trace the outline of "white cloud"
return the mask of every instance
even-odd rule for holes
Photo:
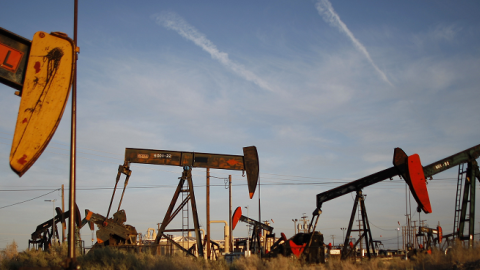
[[[441,40],[450,41],[454,40],[457,34],[457,32],[461,30],[455,25],[440,25],[436,27],[436,28],[433,32],[433,37],[438,40]]]
[[[458,37],[459,32],[461,32],[462,28],[456,24],[442,24],[435,25],[435,28],[425,31],[417,33],[412,37],[412,42],[419,48],[430,50],[434,48],[438,47],[439,44],[446,43],[451,43],[456,41]]]
[[[319,13],[323,18],[326,22],[335,27],[341,32],[345,33],[352,42],[357,49],[364,55],[374,68],[383,80],[389,84],[389,85],[394,86],[389,80],[383,71],[378,68],[378,67],[372,59],[369,53],[365,47],[353,34],[348,28],[345,23],[341,20],[339,15],[336,13],[331,4],[328,0],[320,0],[316,3],[316,7]]]
[[[376,163],[381,162],[388,161],[392,160],[393,154],[388,154],[384,153],[380,154],[374,153],[367,153],[363,155],[362,159],[367,162],[370,163]]]
[[[269,84],[252,72],[243,66],[232,61],[229,57],[227,53],[219,51],[215,44],[208,39],[204,34],[200,32],[181,17],[175,13],[171,12],[164,12],[153,16],[158,24],[175,31],[180,35],[194,43],[210,54],[212,58],[216,60],[229,69],[246,80],[252,82],[265,90],[274,91],[274,90]]]

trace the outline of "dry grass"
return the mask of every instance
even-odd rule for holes
[[[359,262],[331,260],[324,264],[310,265],[293,258],[280,257],[268,260],[263,260],[255,256],[237,259],[231,264],[227,264],[224,260],[210,261],[181,256],[168,257],[145,254],[128,253],[121,250],[105,248],[90,251],[87,255],[76,257],[82,269],[110,269],[114,270],[133,269],[164,269],[174,270],[178,269],[201,270],[207,269],[218,270],[291,270],[295,269],[306,270],[328,270],[332,269],[353,270],[376,270],[380,269],[399,270],[435,270],[452,269],[463,270],[480,269],[480,247],[472,250],[457,247],[446,255],[441,251],[434,252],[430,255],[421,254],[406,261],[396,257],[391,260],[373,259]],[[16,243],[14,242],[0,252],[0,269],[20,269],[20,267],[47,267],[60,269],[65,261],[67,253],[66,245],[57,247],[45,252],[32,250],[28,251],[18,252]]]
[[[16,242],[14,241],[10,244],[8,244],[4,250],[0,251],[0,261],[11,260],[16,256],[18,255],[17,246]]]
[[[113,269],[117,270],[130,269],[154,269],[165,270],[170,269],[174,270],[179,269],[220,269],[227,269],[225,263],[221,261],[208,262],[204,260],[198,260],[194,258],[178,255],[170,257],[162,256],[154,256],[150,254],[140,253],[129,253],[125,251],[111,248],[105,248],[92,250],[86,255],[77,258],[79,263],[82,267],[82,269],[90,269],[94,270],[99,269]]]
[[[65,260],[67,254],[67,250],[66,246],[56,246],[52,248],[47,252],[38,251],[30,250],[32,251],[17,252],[16,245],[15,241],[9,245],[1,252],[2,256],[0,258],[0,269],[19,269],[24,266],[33,267],[41,267],[60,268],[63,264]]]

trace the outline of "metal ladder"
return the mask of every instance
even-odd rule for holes
[[[186,238],[187,240],[187,250],[190,245],[189,244],[189,235],[190,231],[189,224],[189,205],[188,201],[182,209],[182,237],[184,242]],[[188,185],[188,181],[185,181],[184,186],[184,187],[181,191],[182,197],[182,201],[186,200],[185,199],[185,196],[189,196],[190,192],[189,186]]]
[[[457,187],[456,191],[455,208],[454,223],[453,232],[454,238],[459,235],[458,234],[459,228],[460,227],[460,223],[462,208],[462,193],[463,181],[466,176],[465,162],[461,164],[459,164],[458,170]]]
[[[373,245],[373,241],[372,237],[369,223],[364,201],[365,197],[361,190],[357,190],[357,194],[355,200],[346,236],[343,249],[342,256],[342,260],[346,259],[352,255],[357,253],[355,251],[357,244],[361,243],[360,244],[360,248],[363,249],[363,242],[365,242],[366,249],[368,258],[375,256],[375,248]],[[351,232],[359,232],[359,238],[354,245],[353,249],[348,250],[348,239],[350,236]],[[358,223],[359,230],[352,229],[355,217],[358,214],[359,218]]]

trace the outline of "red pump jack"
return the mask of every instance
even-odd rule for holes
[[[268,225],[252,219],[248,217],[243,216],[242,213],[241,207],[237,207],[233,214],[232,219],[232,230],[234,230],[239,221],[241,221],[253,225],[253,229],[251,239],[250,237],[245,241],[249,241],[254,253],[263,253],[263,248],[261,247],[261,243],[260,239],[261,231],[263,230],[268,232],[267,237],[271,237],[275,238],[275,234],[272,234],[274,228]],[[283,234],[283,238],[285,238],[284,236]]]
[[[395,148],[393,159],[393,167],[362,178],[325,192],[321,193],[317,195],[317,209],[313,212],[313,216],[309,229],[315,230],[321,210],[322,204],[325,202],[354,191],[357,193],[345,239],[342,254],[342,259],[346,259],[351,253],[355,251],[356,246],[365,238],[367,255],[370,259],[372,255],[370,251],[375,249],[372,237],[367,214],[364,202],[364,195],[361,193],[363,188],[377,183],[386,179],[391,179],[395,176],[400,175],[407,183],[418,205],[417,212],[423,211],[430,214],[432,210],[426,185],[425,177],[421,163],[420,158],[418,154],[407,156],[401,148]],[[363,229],[358,240],[353,245],[349,245],[350,233],[351,235],[354,220],[358,205],[360,206],[361,218],[363,225]],[[312,228],[313,219],[316,225]],[[305,244],[308,248],[308,243]]]

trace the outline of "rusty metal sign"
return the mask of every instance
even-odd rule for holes
[[[0,27],[0,82],[17,90],[22,90],[27,62],[31,44],[31,41],[5,29]]]

